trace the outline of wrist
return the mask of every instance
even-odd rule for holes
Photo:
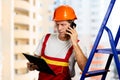
[[[73,47],[77,47],[78,45],[78,43],[73,43]]]

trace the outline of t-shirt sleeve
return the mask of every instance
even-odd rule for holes
[[[79,41],[78,44],[80,47],[84,55],[88,58],[88,55],[89,51],[88,46],[83,43],[84,42]]]
[[[43,36],[39,41],[39,42],[34,52],[34,54],[40,56],[41,54],[42,44],[44,40],[45,36]]]

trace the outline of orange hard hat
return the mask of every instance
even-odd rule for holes
[[[77,19],[77,18],[73,9],[73,8],[67,5],[62,5],[56,8],[54,13],[53,20],[55,21],[68,20],[73,20]]]

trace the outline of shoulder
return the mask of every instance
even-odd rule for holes
[[[43,36],[51,35],[49,36],[57,36],[59,34],[55,33],[47,33]]]
[[[54,33],[48,33],[44,35],[43,36],[42,41],[44,41],[47,37],[49,41],[50,40],[53,39],[51,40],[56,39],[57,39],[58,34]]]
[[[59,35],[56,33],[49,33],[44,36],[49,36],[51,38],[55,38]]]

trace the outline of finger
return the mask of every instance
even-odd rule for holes
[[[32,68],[34,64],[32,63],[27,63],[27,68],[30,70],[34,70]]]
[[[37,69],[38,69],[37,65],[32,65],[30,69],[31,71]]]
[[[72,28],[70,27],[68,27],[67,30],[68,32],[72,32]]]
[[[72,35],[71,32],[66,32],[67,35],[71,36]]]
[[[67,31],[68,30],[70,30],[71,34],[72,33],[76,32],[75,28],[68,27]]]

